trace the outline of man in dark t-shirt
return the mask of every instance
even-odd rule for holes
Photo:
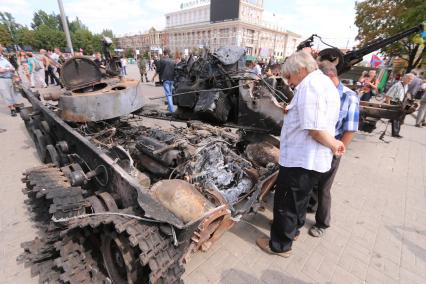
[[[94,63],[96,64],[98,68],[105,68],[105,62],[102,58],[100,53],[98,51],[95,55]]]
[[[160,78],[163,82],[163,86],[165,93],[168,105],[168,108],[170,112],[174,112],[174,108],[173,104],[172,95],[174,76],[175,63],[174,62],[169,56],[168,52],[164,50],[164,55],[162,59],[160,60],[158,69],[157,70],[157,74],[158,72]]]

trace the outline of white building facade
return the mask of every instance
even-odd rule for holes
[[[193,0],[180,5],[182,10],[166,14],[166,27],[165,31],[168,35],[168,46],[172,52],[183,52],[197,48],[206,47],[213,50],[223,46],[238,46],[246,48],[247,54],[264,58],[273,57],[278,59],[283,58],[292,54],[301,40],[301,36],[272,23],[265,22],[263,18],[264,11],[263,4],[263,0],[239,0],[238,18],[234,19],[216,22],[211,22],[210,15],[211,4],[209,0]]]

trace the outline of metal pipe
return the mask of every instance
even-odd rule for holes
[[[70,34],[67,21],[66,18],[63,5],[62,0],[58,0],[59,10],[60,8],[60,13],[64,31],[66,37],[67,45],[70,50],[72,55],[74,55],[74,51],[72,45]]]

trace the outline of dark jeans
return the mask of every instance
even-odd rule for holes
[[[305,224],[306,212],[310,195],[314,185],[318,183],[321,173],[301,168],[280,167],[274,199],[273,222],[271,227],[270,246],[271,250],[275,252],[282,252],[289,251],[292,246],[293,239],[297,234],[299,229]]]
[[[327,228],[330,226],[331,212],[331,191],[332,185],[340,163],[340,157],[333,157],[330,170],[327,172],[322,174],[318,183],[314,188],[311,195],[309,202],[309,206],[311,211],[316,211],[315,219],[316,221],[316,226],[322,228]]]
[[[392,130],[392,136],[398,136],[400,131],[401,125],[401,121],[398,119],[394,120],[391,120]]]

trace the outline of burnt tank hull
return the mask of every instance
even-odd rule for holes
[[[142,95],[142,89],[140,81],[124,79],[125,80],[113,79],[109,79],[97,84],[93,88],[98,86],[99,90],[86,93],[73,91],[65,95],[59,97],[58,107],[62,110],[59,116],[66,121],[82,123],[86,122],[107,120],[130,114],[142,108],[144,104],[144,99]]]
[[[119,120],[81,123],[64,120],[62,110],[38,99],[31,90],[24,90],[24,95],[32,106],[22,110],[21,115],[42,161],[48,165],[26,171],[24,179],[26,186],[24,192],[29,198],[29,210],[36,215],[37,226],[41,228],[39,238],[23,244],[25,250],[20,259],[36,268],[42,282],[66,282],[77,283],[86,281],[99,282],[106,281],[129,283],[178,283],[183,272],[183,266],[194,252],[207,250],[228,229],[234,225],[233,218],[259,209],[261,199],[274,185],[277,171],[275,142],[259,144],[259,137],[243,139],[239,133],[227,128],[220,128],[194,121],[176,129],[164,130],[142,126],[134,116],[122,116]],[[263,149],[271,156],[271,163],[261,159],[255,154]],[[242,152],[236,148],[244,144],[248,147]]]
[[[75,57],[65,62],[62,67],[61,74],[61,80],[67,90],[54,96],[48,95],[45,99],[54,99],[58,101],[58,106],[61,111],[59,115],[64,121],[80,123],[93,122],[112,119],[127,115],[143,107],[144,103],[140,81],[116,77],[108,77],[103,74],[100,69],[91,59],[84,57]]]

